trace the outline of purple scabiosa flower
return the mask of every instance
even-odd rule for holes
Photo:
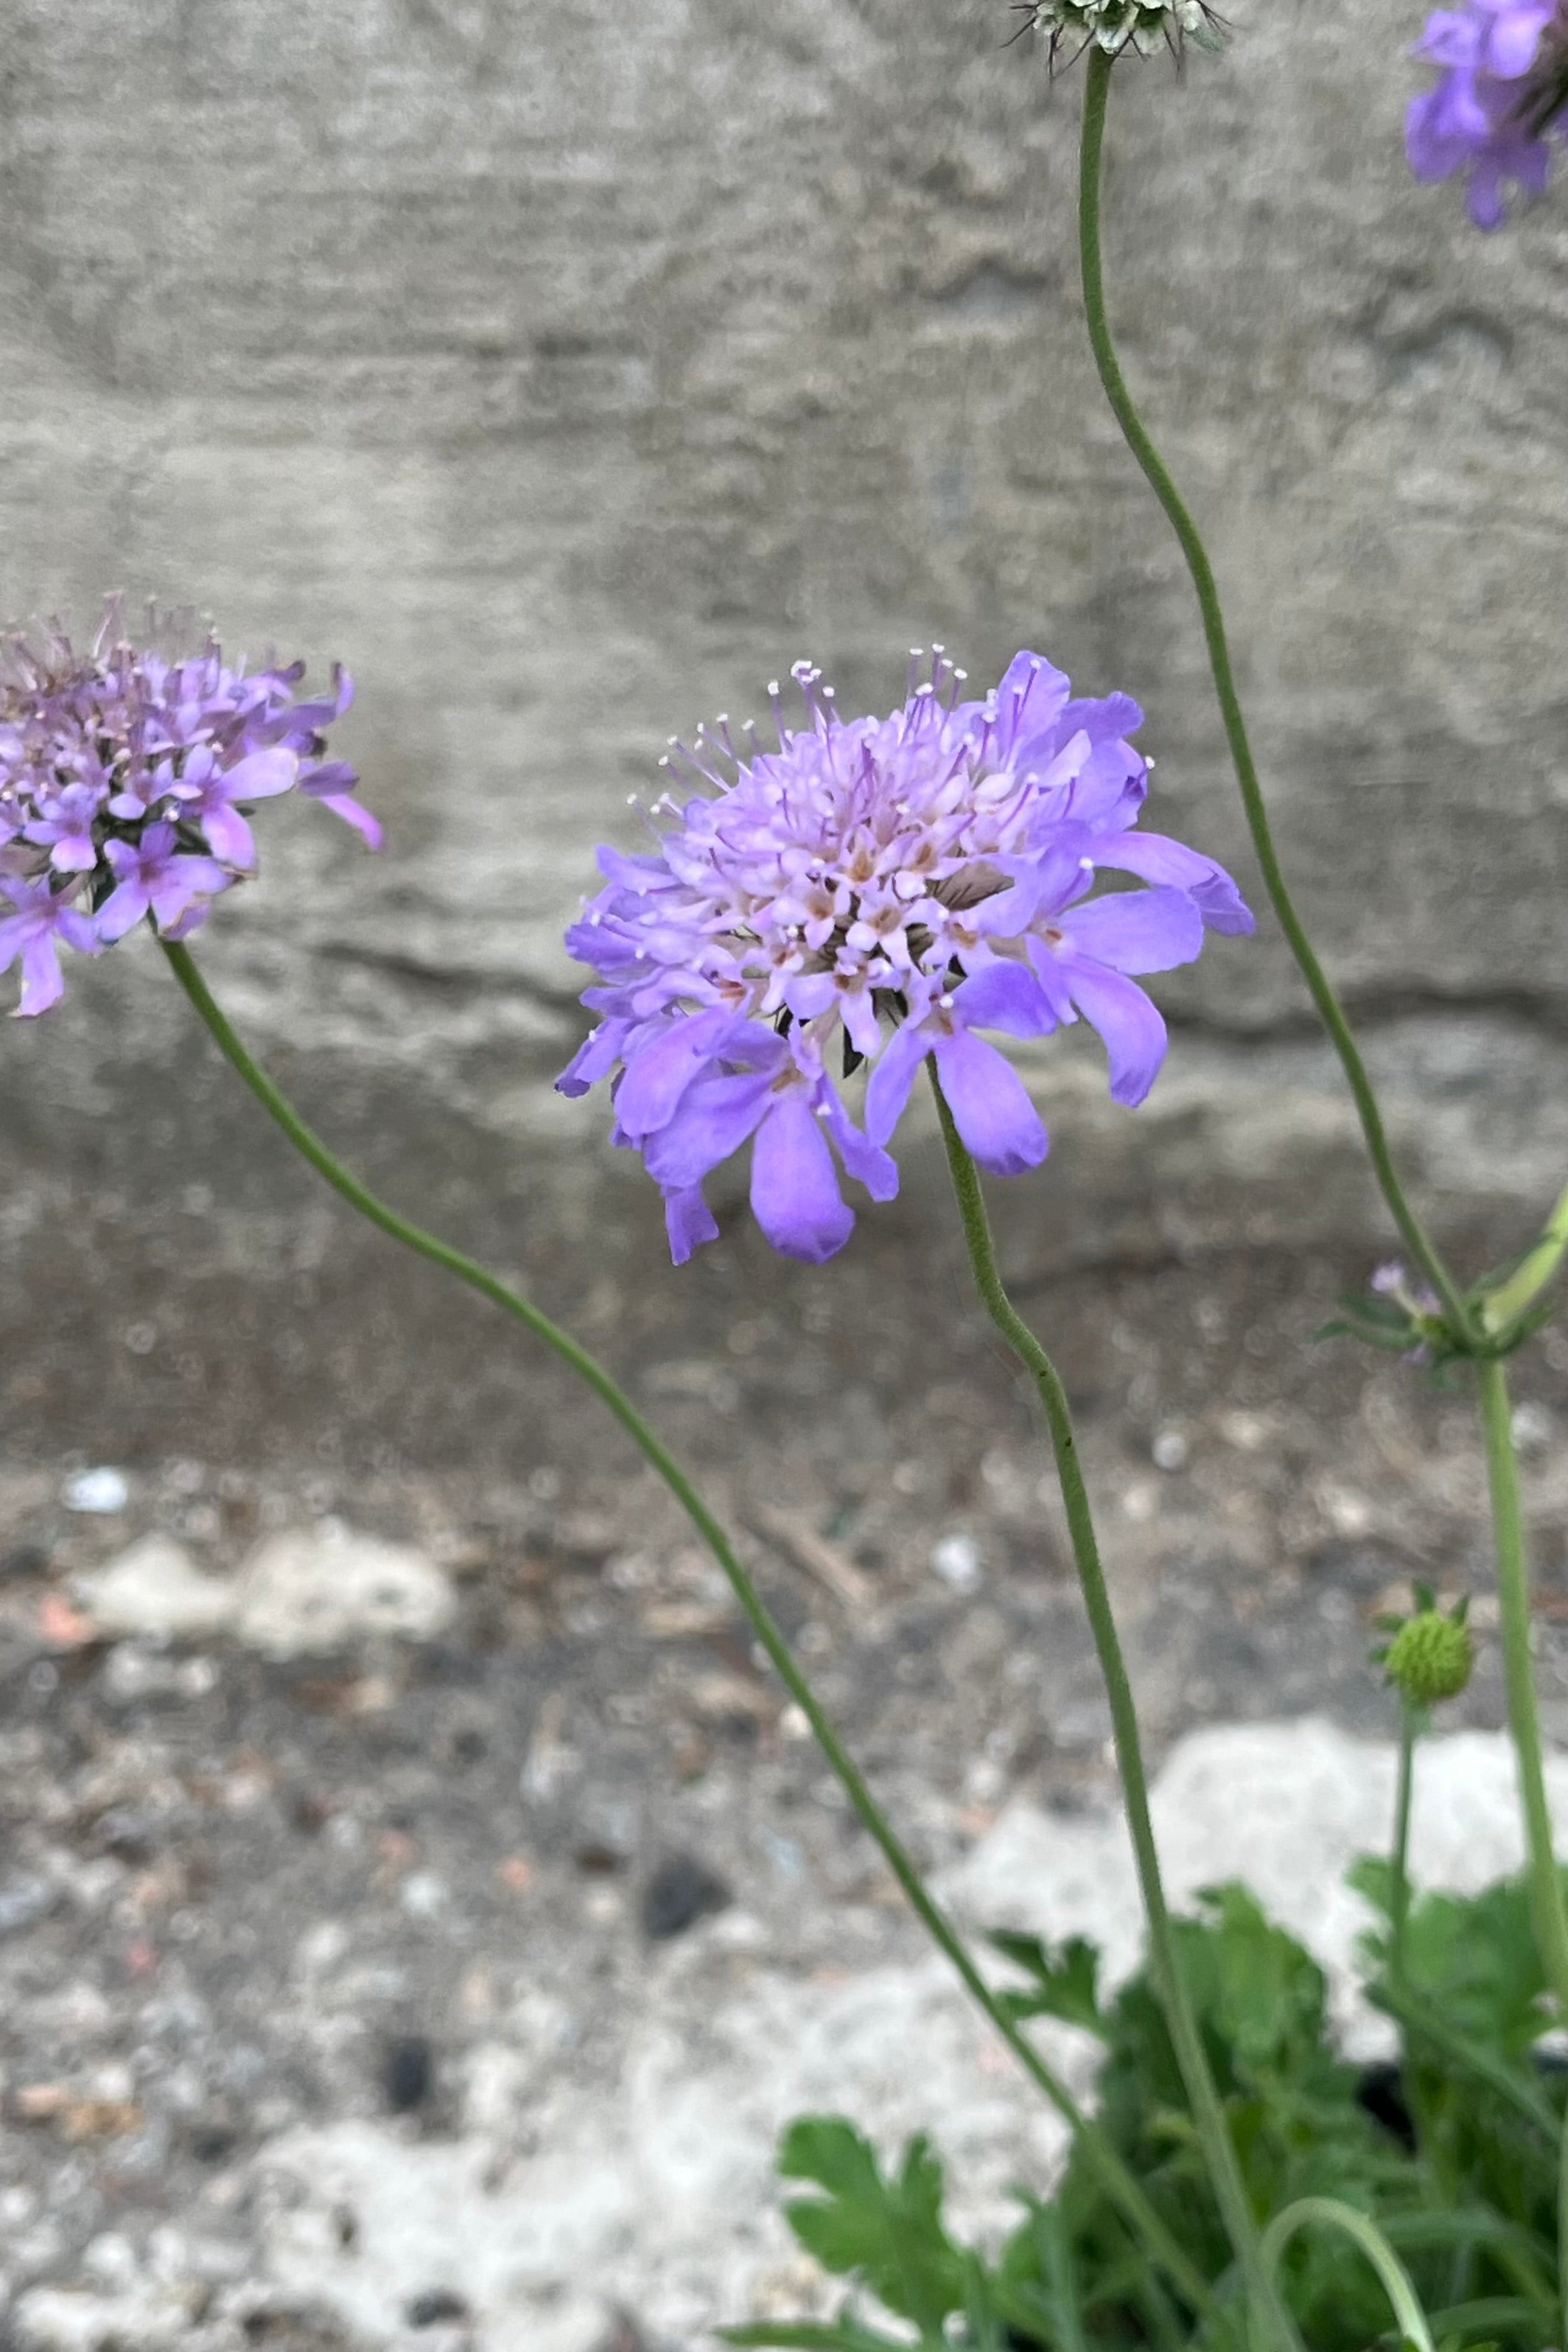
[[[1494,230],[1506,217],[1510,184],[1530,196],[1543,193],[1551,171],[1551,137],[1562,135],[1568,101],[1568,10],[1560,0],[1463,0],[1459,7],[1433,11],[1414,53],[1441,68],[1436,85],[1411,101],[1406,119],[1406,152],[1412,170],[1424,182],[1466,173],[1468,216],[1481,229]]]
[[[612,1079],[617,1143],[638,1150],[663,1193],[675,1262],[718,1232],[700,1189],[709,1172],[750,1141],[752,1207],[768,1240],[784,1254],[819,1263],[844,1246],[854,1222],[839,1189],[838,1166],[879,1202],[896,1192],[897,1168],[887,1151],[922,1059],[932,1055],[959,1132],[979,1163],[994,1174],[1017,1174],[1046,1156],[1047,1135],[1016,1071],[982,1031],[1026,1039],[1086,1019],[1105,1041],[1113,1097],[1131,1106],[1147,1095],[1165,1051],[1164,1024],[1135,978],[1194,959],[1208,928],[1244,933],[1253,921],[1228,874],[1181,843],[1136,830],[1149,765],[1130,741],[1143,715],[1127,697],[1075,700],[1068,679],[1038,656],[1021,652],[984,701],[958,699],[964,677],[937,646],[924,683],[913,660],[905,703],[887,718],[841,719],[816,667],[795,666],[807,723],[787,728],[773,686],[777,749],[721,719],[661,761],[687,796],[666,791],[649,814],[654,846],[639,855],[599,849],[605,884],[567,934],[569,950],[598,973],[583,1000],[601,1019],[557,1085],[574,1097]],[[868,1064],[862,1127],[856,1124],[838,1088]],[[1101,867],[1152,886],[1089,898]]]
[[[212,899],[256,867],[256,845],[245,812],[258,802],[295,790],[321,801],[377,847],[377,823],[353,796],[353,770],[322,757],[325,728],[347,708],[353,691],[347,673],[336,668],[330,695],[308,701],[296,697],[304,665],[251,672],[226,661],[215,638],[192,656],[174,656],[134,646],[125,635],[121,600],[111,598],[90,650],[79,654],[59,629],[12,633],[0,641],[0,968],[21,960],[21,1014],[43,1012],[63,993],[58,944],[91,954],[119,940],[145,917],[162,937],[182,940],[204,921]]]

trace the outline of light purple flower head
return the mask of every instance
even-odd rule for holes
[[[701,1191],[704,1177],[750,1139],[752,1209],[775,1249],[815,1263],[835,1255],[853,1228],[834,1160],[877,1201],[892,1197],[899,1179],[887,1150],[922,1060],[930,1054],[964,1144],[992,1173],[1017,1174],[1046,1156],[1047,1136],[1016,1068],[980,1032],[1035,1037],[1084,1017],[1106,1043],[1112,1097],[1131,1106],[1148,1093],[1165,1051],[1164,1024],[1133,977],[1188,962],[1199,953],[1205,928],[1249,932],[1253,920],[1224,869],[1171,839],[1133,831],[1147,788],[1147,763],[1129,741],[1143,715],[1127,697],[1074,701],[1068,678],[1036,654],[1020,653],[984,702],[957,699],[964,676],[935,647],[928,683],[912,663],[906,703],[886,719],[841,719],[816,668],[795,666],[808,723],[786,729],[773,686],[778,749],[721,719],[660,763],[683,782],[654,804],[654,849],[637,856],[600,848],[606,883],[566,936],[569,949],[599,974],[582,1000],[602,1018],[557,1085],[572,1096],[615,1074],[616,1142],[637,1150],[663,1192],[675,1262],[718,1232]],[[1089,898],[1102,866],[1152,886]],[[859,1128],[838,1088],[869,1065]]]
[[[1562,136],[1568,99],[1568,11],[1560,0],[1463,0],[1460,7],[1434,11],[1414,52],[1440,68],[1438,81],[1411,102],[1406,121],[1406,154],[1416,177],[1436,182],[1463,171],[1467,177],[1467,205],[1472,222],[1485,230],[1495,229],[1506,216],[1510,184],[1532,196],[1543,193],[1551,172],[1551,136]]]
[[[42,1013],[63,994],[59,944],[90,955],[117,941],[146,916],[161,937],[182,940],[204,921],[213,898],[255,870],[256,845],[244,812],[258,802],[297,790],[331,806],[375,847],[381,839],[377,823],[351,795],[354,772],[322,757],[325,728],[352,700],[352,680],[335,668],[331,695],[310,701],[296,698],[304,665],[251,672],[226,664],[215,639],[184,658],[136,647],[124,635],[122,605],[111,598],[90,651],[79,655],[58,627],[0,638],[0,972],[21,961],[20,1014]]]

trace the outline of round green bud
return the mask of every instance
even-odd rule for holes
[[[1387,1678],[1413,1706],[1429,1706],[1458,1696],[1468,1685],[1474,1664],[1474,1647],[1468,1627],[1462,1622],[1436,1611],[1423,1611],[1406,1621],[1394,1636],[1384,1662]]]

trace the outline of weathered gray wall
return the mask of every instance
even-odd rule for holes
[[[342,736],[390,832],[380,861],[302,808],[268,826],[266,879],[212,928],[208,968],[324,1122],[411,1203],[427,1196],[609,1332],[718,1315],[757,1272],[748,1242],[678,1286],[649,1257],[653,1203],[604,1147],[601,1111],[559,1104],[544,1083],[576,1033],[559,927],[668,732],[759,699],[762,682],[805,650],[830,667],[845,707],[893,698],[908,644],[944,638],[980,680],[1033,642],[1095,692],[1123,686],[1146,702],[1165,824],[1250,868],[1176,552],[1096,395],[1083,343],[1071,247],[1078,79],[1052,88],[998,0],[0,0],[0,611],[92,610],[109,584],[210,611],[232,646],[347,658],[362,698]],[[1468,229],[1456,192],[1415,187],[1398,145],[1418,8],[1397,0],[1246,0],[1226,59],[1118,71],[1108,213],[1115,307],[1130,367],[1211,535],[1289,865],[1392,1087],[1398,1129],[1448,1222],[1506,1236],[1568,1159],[1568,188],[1492,241]],[[305,1371],[261,1375],[258,1339],[333,1276],[334,1378],[363,1380],[391,1345],[363,1248],[323,1213],[204,1061],[149,948],[73,977],[66,1009],[0,1039],[0,1437],[146,1446],[221,1390],[227,1430],[306,1435],[325,1408]],[[1165,989],[1183,1023],[1158,1105],[1130,1122],[1050,1055],[1038,1064],[1062,1145],[1012,1237],[1031,1267],[1110,1253],[1380,1232],[1292,967],[1268,926]],[[916,1153],[910,1197],[866,1248],[907,1250],[931,1228],[931,1170]],[[433,1406],[431,1443],[468,1443],[472,1402]],[[153,1318],[160,1345],[127,1358],[120,1336]]]

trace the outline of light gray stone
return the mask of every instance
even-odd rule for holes
[[[268,1538],[248,1558],[238,1580],[237,1632],[246,1643],[279,1658],[324,1651],[370,1637],[428,1638],[449,1623],[455,1604],[451,1582],[443,1570],[416,1550],[359,1534],[328,1518],[310,1528]]]
[[[235,1586],[201,1572],[184,1548],[164,1536],[152,1534],[136,1542],[101,1571],[80,1578],[77,1585],[83,1606],[100,1632],[113,1637],[200,1641],[219,1633],[232,1623],[238,1603]]]

